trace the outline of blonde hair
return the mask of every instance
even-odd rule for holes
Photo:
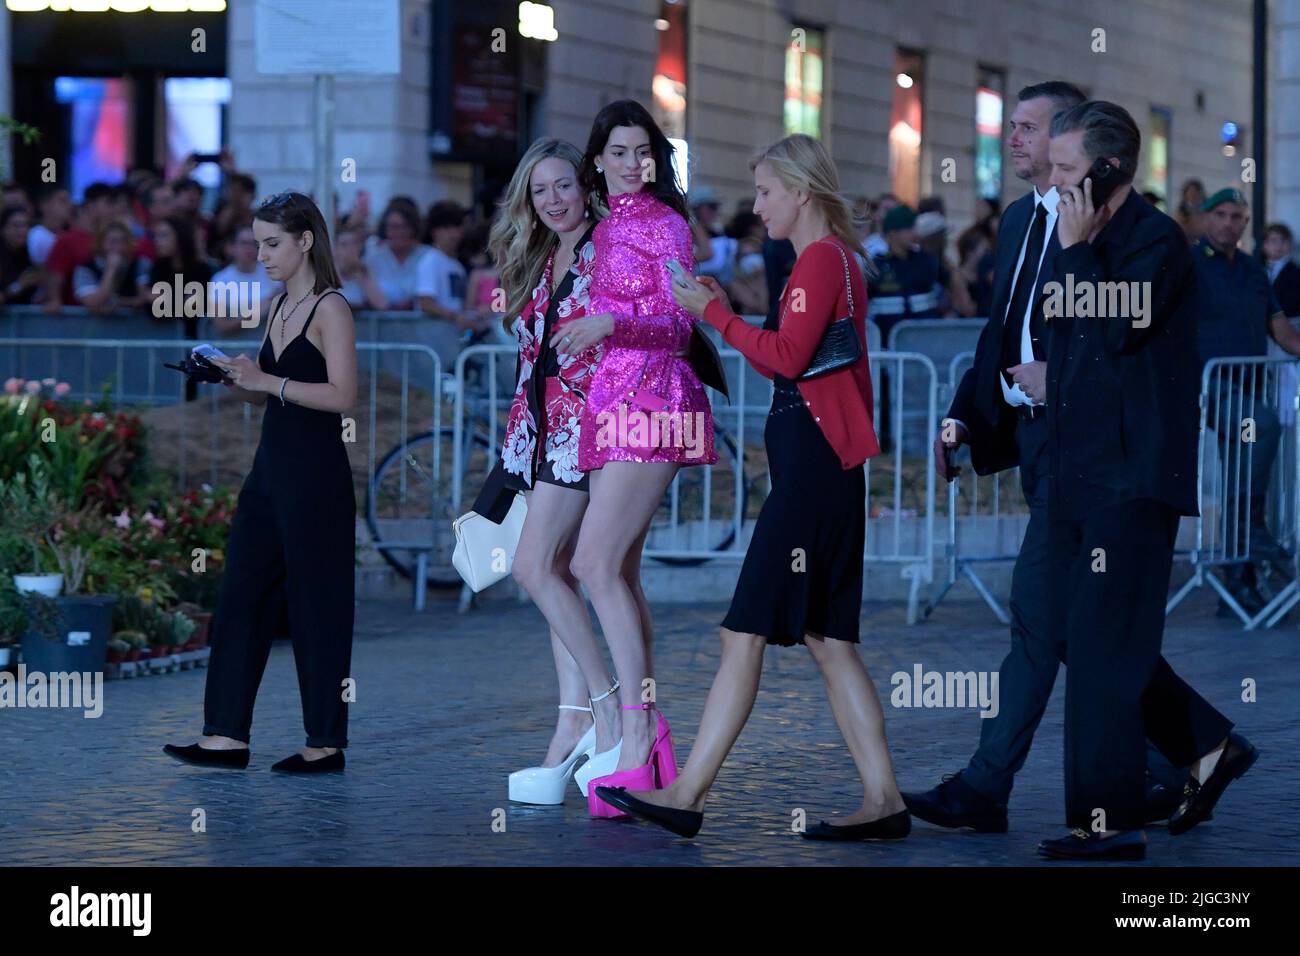
[[[502,322],[508,334],[512,331],[513,321],[522,311],[542,277],[548,258],[558,245],[558,235],[539,219],[534,208],[530,186],[532,173],[537,164],[546,158],[558,158],[570,164],[574,170],[575,183],[582,163],[582,153],[570,143],[554,138],[542,138],[532,144],[521,159],[510,181],[489,234],[488,245],[489,252],[498,269],[507,304]]]
[[[818,140],[805,134],[792,134],[755,153],[748,164],[751,172],[761,163],[767,163],[780,181],[790,191],[800,190],[809,194],[812,202],[825,218],[832,233],[866,262],[868,271],[874,274],[870,259],[854,228],[852,205],[839,191],[838,172],[825,146]]]

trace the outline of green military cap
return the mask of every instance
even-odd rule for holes
[[[911,228],[915,223],[917,216],[916,212],[908,206],[901,204],[890,209],[886,214],[882,223],[882,232],[886,232]]]
[[[1242,192],[1236,188],[1228,187],[1220,190],[1208,197],[1200,206],[1200,211],[1207,212],[1226,202],[1231,202],[1245,206],[1250,205]]]

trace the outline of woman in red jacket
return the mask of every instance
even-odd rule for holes
[[[853,254],[863,254],[832,161],[820,141],[796,134],[773,144],[751,161],[757,195],[754,208],[773,238],[790,238],[798,256],[775,321],[759,330],[732,313],[717,282],[674,281],[672,292],[679,305],[708,322],[761,373],[774,380],[774,393],[765,433],[772,488],[757,521],[733,600],[721,629],[722,657],[690,758],[674,785],[654,792],[598,787],[598,796],[614,806],[688,837],[699,831],[706,794],[747,719],[756,697],[765,646],[805,644],[821,671],[835,716],[865,788],[862,807],[833,825],[823,822],[804,831],[805,838],[825,840],[898,839],[910,833],[910,818],[897,787],[885,735],[882,707],[869,675],[854,647],[859,640],[865,525],[865,461],[879,452],[872,422],[873,399],[865,344],[866,286]],[[831,322],[849,315],[862,351],[856,362],[813,378],[803,379]]]

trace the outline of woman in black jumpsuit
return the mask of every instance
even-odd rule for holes
[[[260,445],[239,497],[230,537],[219,602],[214,617],[205,701],[204,741],[187,747],[165,746],[166,752],[186,762],[241,768],[247,766],[253,707],[273,638],[286,616],[297,668],[307,737],[305,749],[271,767],[288,773],[342,770],[347,739],[346,681],[349,676],[354,617],[355,505],[351,471],[342,438],[342,414],[355,399],[356,352],[352,322],[330,254],[325,225],[312,201],[299,193],[288,193],[268,199],[254,216],[260,256],[272,278],[284,280],[286,291],[276,302],[256,365],[244,355],[222,364],[245,400],[266,402]],[[316,327],[323,350],[307,335],[319,311],[327,320]]]

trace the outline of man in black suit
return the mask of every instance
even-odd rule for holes
[[[1300,317],[1300,268],[1292,258],[1292,233],[1288,225],[1275,221],[1266,227],[1262,248],[1264,265],[1279,305],[1283,313],[1288,319]]]
[[[1018,465],[1030,516],[1013,574],[1011,601],[1011,648],[999,669],[1000,705],[997,716],[981,721],[980,745],[966,767],[927,792],[902,794],[912,814],[935,825],[1001,833],[1007,830],[1007,805],[1015,775],[1023,765],[1066,653],[1064,632],[1052,624],[1049,583],[1049,483],[1048,430],[1043,402],[1047,353],[1042,290],[1059,247],[1055,225],[1057,192],[1051,181],[1048,131],[1053,114],[1085,101],[1082,93],[1070,84],[1054,80],[1020,90],[1008,141],[1015,174],[1033,184],[1034,191],[1006,207],[998,232],[992,310],[977,347],[974,364],[960,382],[935,445],[936,468],[949,481],[959,470],[948,466],[945,453],[968,442],[974,471],[984,476]],[[1179,804],[1188,775],[1152,752],[1147,820],[1166,820]],[[1035,271],[1026,270],[1023,263],[1042,260]],[[1183,822],[1193,826],[1198,817],[1190,814]]]
[[[1045,389],[1035,381],[1028,389],[1032,397],[1046,399],[1050,472],[1048,556],[1051,631],[1064,637],[1067,663],[1065,772],[1068,837],[1040,842],[1039,853],[1050,858],[1137,859],[1144,857],[1146,737],[1176,766],[1193,766],[1185,798],[1170,820],[1170,833],[1181,833],[1209,815],[1224,787],[1253,764],[1256,750],[1174,673],[1160,653],[1172,559],[1180,516],[1197,513],[1199,402],[1199,365],[1196,347],[1196,275],[1184,234],[1174,221],[1141,199],[1130,186],[1138,164],[1140,133],[1130,114],[1115,104],[1091,100],[1056,115],[1051,122],[1051,180],[1060,197],[1057,231],[1060,243],[1044,312],[1050,327]],[[1094,209],[1092,165],[1100,158],[1112,168],[1099,179],[1120,184]]]
[[[1002,833],[1007,829],[1007,804],[1015,776],[1024,763],[1065,654],[1063,637],[1050,629],[1047,580],[1049,470],[1045,406],[1028,395],[1024,386],[1044,381],[1047,343],[1041,309],[1042,289],[1059,246],[1056,233],[1057,193],[1050,183],[1049,128],[1052,115],[1084,101],[1084,94],[1069,83],[1053,81],[1022,88],[1010,120],[1008,146],[1015,175],[1033,184],[1033,191],[1010,204],[1002,215],[997,236],[991,311],[977,345],[974,363],[961,380],[935,444],[935,461],[942,477],[950,481],[960,470],[947,464],[946,455],[967,442],[976,474],[987,475],[1018,466],[1030,517],[1014,569],[1011,596],[1011,648],[999,671],[1000,703],[997,716],[981,720],[980,744],[965,769],[926,792],[902,794],[913,815],[936,825]]]

